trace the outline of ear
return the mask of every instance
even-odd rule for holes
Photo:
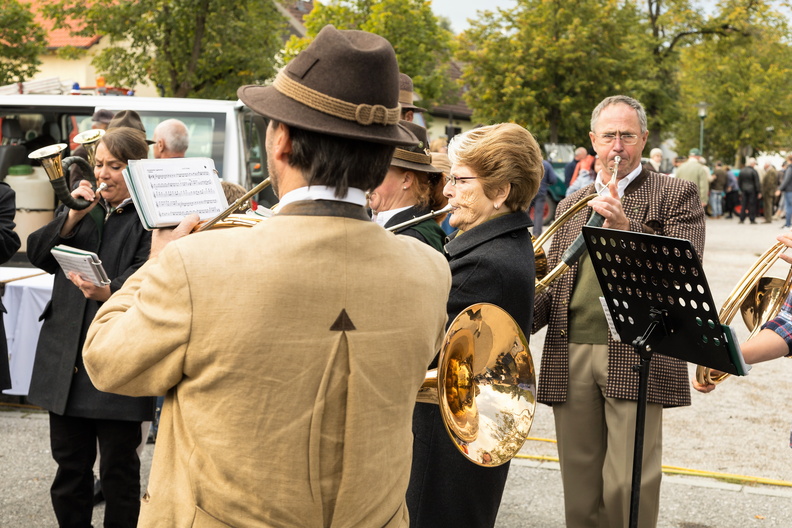
[[[409,189],[412,184],[415,178],[415,174],[411,171],[407,170],[403,172],[402,177],[402,184],[404,188]]]
[[[278,161],[287,163],[292,150],[292,146],[289,129],[283,123],[279,123],[277,128],[273,129],[271,127],[272,139],[272,154],[275,160]]]
[[[499,204],[499,207],[503,205],[510,193],[511,187],[511,183],[506,183],[499,187],[496,192],[493,202]]]
[[[596,135],[591,131],[590,130],[589,135],[592,146],[592,148],[594,148],[596,147],[595,143]]]

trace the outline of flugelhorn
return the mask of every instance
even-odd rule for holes
[[[97,191],[94,171],[96,146],[104,133],[103,129],[85,131],[75,136],[74,141],[82,145],[88,154],[89,162],[78,156],[72,156],[62,159],[63,151],[67,148],[66,144],[56,144],[41,148],[29,154],[29,158],[40,162],[48,176],[57,198],[70,209],[81,210],[90,206],[92,202],[81,198],[76,198],[71,195],[71,191],[68,187],[68,179],[65,175],[73,164],[77,164],[82,170],[84,179],[90,183],[95,193]]]
[[[535,295],[541,293],[578,261],[586,250],[585,241],[581,232],[563,254],[560,261],[555,268],[545,275],[541,276],[537,272],[537,279],[535,283]],[[534,255],[542,254],[537,259],[537,270],[540,266],[539,259],[545,257],[544,270],[548,268],[544,251],[542,247],[553,233],[584,207],[589,201],[598,195],[594,194],[585,197],[567,210],[550,225],[547,231],[534,241]],[[598,213],[594,212],[586,225],[590,226],[599,227],[603,225],[605,219]],[[621,160],[620,156],[615,156],[614,161],[612,178],[614,182],[618,177],[618,168]]]
[[[416,399],[418,402],[439,404],[445,427],[455,445],[464,456],[478,465],[494,467],[507,462],[519,451],[527,437],[533,421],[536,404],[536,381],[534,365],[527,340],[519,326],[505,310],[489,303],[479,303],[467,307],[456,317],[447,330],[439,357],[438,368],[428,372]]]
[[[385,230],[396,233],[430,219],[449,213],[453,209],[451,205],[447,205],[441,209],[426,214],[401,223],[387,228]]]
[[[792,267],[788,273],[786,279],[764,276],[788,247],[783,243],[779,242],[769,248],[748,270],[733,289],[720,309],[718,317],[721,323],[729,325],[738,312],[742,313],[743,320],[750,333],[748,339],[754,336],[765,322],[778,315],[789,292],[792,281]],[[697,382],[702,385],[718,384],[731,375],[725,372],[713,377],[709,367],[697,366],[696,373]]]

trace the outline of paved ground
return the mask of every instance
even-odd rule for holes
[[[710,395],[694,393],[692,407],[666,411],[664,422],[664,464],[711,473],[732,474],[729,482],[706,477],[664,475],[659,525],[663,528],[699,528],[792,527],[792,488],[788,485],[765,485],[750,483],[755,477],[792,483],[792,451],[789,447],[789,434],[792,415],[787,402],[792,391],[790,380],[792,364],[785,359],[757,366],[747,378],[728,380]],[[47,490],[55,469],[49,453],[46,414],[0,406],[0,444],[5,447],[0,454],[0,528],[34,528],[55,526]],[[497,528],[552,528],[564,526],[562,491],[557,463],[518,458],[513,463],[498,521]],[[738,225],[734,220],[709,220],[704,268],[716,303],[719,307],[741,276],[762,252],[774,243],[781,224]],[[532,438],[552,440],[556,437],[549,407],[539,406],[531,433]],[[556,456],[554,443],[529,439],[521,452],[527,456],[548,458]],[[538,365],[543,335],[531,336],[531,347]],[[146,482],[153,446],[146,446],[142,482]],[[101,526],[102,507],[95,509],[94,526]],[[736,322],[738,335],[747,336],[747,330]],[[783,276],[789,267],[779,264],[777,274]]]

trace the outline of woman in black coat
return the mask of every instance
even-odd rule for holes
[[[452,274],[452,286],[448,303],[448,324],[465,308],[475,303],[492,303],[507,311],[528,336],[532,322],[535,270],[533,247],[528,229],[532,224],[526,210],[537,191],[543,174],[541,150],[530,133],[516,124],[501,124],[475,129],[454,138],[449,146],[449,157],[453,165],[444,192],[452,207],[451,226],[457,229],[445,246]],[[412,470],[407,496],[411,527],[424,528],[442,526],[481,528],[494,526],[509,467],[508,463],[495,467],[483,467],[475,464],[462,455],[447,434],[437,405],[417,402],[413,422],[414,441]]]
[[[382,183],[369,194],[369,203],[377,223],[388,229],[443,208],[446,200],[440,193],[442,186],[442,172],[431,164],[431,155],[427,148],[427,133],[425,128],[411,122],[402,121],[401,125],[411,131],[420,141],[417,147],[396,147],[388,172]],[[436,219],[428,219],[417,224],[398,230],[396,234],[413,237],[433,247],[442,253],[445,233]]]
[[[52,455],[59,466],[50,492],[59,526],[90,526],[93,506],[93,470],[97,441],[101,452],[100,477],[106,502],[105,526],[136,526],[140,499],[140,463],[136,449],[141,440],[140,422],[153,419],[154,398],[135,398],[100,392],[92,384],[83,366],[82,348],[88,328],[101,303],[121,287],[127,278],[146,262],[150,250],[151,234],[144,230],[132,202],[121,172],[130,159],[147,158],[148,148],[144,134],[138,130],[120,126],[107,132],[97,147],[95,172],[97,183],[107,183],[107,189],[95,195],[87,181],[81,182],[71,195],[94,202],[87,209],[77,210],[60,207],[53,221],[30,235],[27,244],[27,256],[33,264],[55,275],[52,297],[41,317],[44,321],[39,338],[28,399],[49,411]],[[72,273],[67,277],[49,251],[59,243],[97,253],[111,281],[109,285],[97,286]]]

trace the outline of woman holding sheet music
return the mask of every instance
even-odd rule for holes
[[[140,500],[140,463],[136,449],[141,440],[141,422],[153,419],[154,399],[127,397],[100,392],[93,386],[83,366],[81,351],[87,330],[101,302],[121,287],[127,278],[146,262],[150,248],[151,234],[143,229],[121,174],[129,160],[147,158],[148,150],[145,134],[132,128],[121,127],[109,130],[97,145],[95,173],[97,184],[106,183],[106,189],[96,194],[84,180],[71,194],[95,202],[84,210],[72,210],[61,205],[52,222],[31,234],[27,243],[27,256],[33,264],[55,275],[52,298],[41,317],[44,321],[40,334],[28,399],[49,411],[52,454],[59,467],[50,491],[53,507],[60,526],[90,526],[93,506],[93,465],[96,458],[97,440],[101,451],[100,476],[106,505],[104,525],[136,527]],[[110,281],[110,285],[98,286],[75,275],[65,276],[51,252],[52,248],[60,244],[97,253]]]

